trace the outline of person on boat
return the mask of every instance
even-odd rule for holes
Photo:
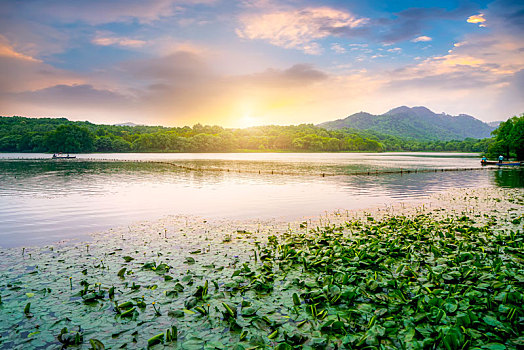
[[[481,160],[481,163],[486,163],[487,161],[487,160],[486,156],[483,156]]]
[[[504,158],[502,155],[499,155],[498,160],[499,163],[502,163]]]

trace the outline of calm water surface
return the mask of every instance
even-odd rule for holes
[[[396,170],[401,169],[480,168],[477,154],[411,153],[358,154],[338,153],[291,154],[287,153],[221,154],[158,154],[97,154],[79,155],[77,160],[53,161],[48,154],[0,154],[0,247],[44,244],[71,238],[87,239],[88,233],[147,219],[154,219],[168,214],[196,215],[205,217],[258,218],[275,218],[296,219],[339,209],[355,209],[388,204],[396,201],[419,199],[429,194],[459,187],[486,187],[490,186],[523,187],[523,170],[513,169],[429,173],[389,174],[365,176],[347,175],[355,172]],[[228,169],[231,171],[190,171],[167,164],[135,162],[131,160],[167,161],[180,166],[207,169]],[[271,175],[270,171],[291,173],[289,175]],[[322,177],[322,173],[336,175]]]

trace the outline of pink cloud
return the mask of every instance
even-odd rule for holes
[[[126,37],[120,37],[112,35],[109,33],[99,32],[96,37],[91,40],[92,44],[103,46],[119,46],[124,47],[137,48],[142,47],[148,43],[142,40],[134,39]]]
[[[36,62],[41,62],[41,61],[35,58],[17,51],[15,49],[4,36],[0,35],[0,56],[12,58],[22,60]]]
[[[300,49],[309,54],[318,54],[321,50],[320,45],[315,40],[331,36],[338,30],[358,27],[366,23],[369,20],[365,18],[359,18],[348,12],[335,9],[328,7],[310,7],[303,9],[297,9],[276,11],[261,14],[257,13],[246,14],[240,17],[240,27],[236,31],[237,35],[241,38],[253,40],[256,39],[264,40],[274,45],[286,48]]]
[[[47,16],[67,23],[80,21],[95,25],[117,22],[129,22],[137,19],[140,23],[148,23],[169,17],[181,11],[186,5],[201,4],[210,4],[217,0],[150,0],[146,1],[140,0],[113,0],[109,1],[103,0],[78,1],[60,0],[49,0],[49,1],[24,4],[26,11],[31,11],[41,16]]]
[[[432,38],[427,36],[421,36],[417,37],[411,40],[413,42],[427,42],[432,41]]]

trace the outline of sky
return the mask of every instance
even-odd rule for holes
[[[378,115],[398,106],[425,106],[437,113],[468,114],[487,122],[501,120],[524,113],[524,1],[468,1],[428,0],[424,1],[332,0],[323,1],[223,0],[1,0],[0,5],[0,116],[63,117],[106,124],[129,122],[152,125],[181,126],[199,123],[232,127],[246,127],[254,125],[316,123],[343,118],[361,110]]]

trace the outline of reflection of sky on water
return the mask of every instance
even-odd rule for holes
[[[487,170],[458,172],[395,174],[363,176],[351,176],[341,175],[323,178],[317,175],[329,167],[337,169],[336,173],[343,174],[346,166],[355,166],[356,160],[365,168],[378,169],[377,164],[384,164],[395,158],[395,166],[400,162],[413,162],[412,155],[384,156],[385,160],[374,154],[367,157],[360,154],[353,158],[347,156],[337,166],[335,156],[327,161],[316,153],[313,162],[307,163],[303,154],[294,159],[287,154],[276,161],[265,160],[186,159],[187,162],[203,162],[216,167],[217,162],[249,169],[253,167],[264,170],[285,167],[295,167],[306,175],[278,175],[226,172],[198,172],[181,170],[168,165],[154,165],[146,163],[21,161],[0,161],[0,246],[48,243],[62,239],[76,237],[85,238],[86,233],[145,219],[153,219],[170,214],[198,215],[206,217],[261,218],[277,217],[294,219],[339,209],[355,209],[387,204],[399,200],[420,198],[428,194],[458,187],[481,187],[494,185],[495,172],[499,180],[505,178],[505,174]],[[420,165],[434,166],[443,160],[436,157],[420,157]],[[445,158],[448,164],[462,164],[469,158]]]
[[[368,194],[372,196],[377,192],[382,192],[395,199],[414,198],[441,191],[451,188],[459,188],[484,187],[488,186],[492,183],[491,178],[484,170],[477,171],[461,171],[430,173],[413,173],[401,175],[395,174],[360,176],[352,176],[344,178],[345,188],[351,191],[359,191],[360,194]]]

